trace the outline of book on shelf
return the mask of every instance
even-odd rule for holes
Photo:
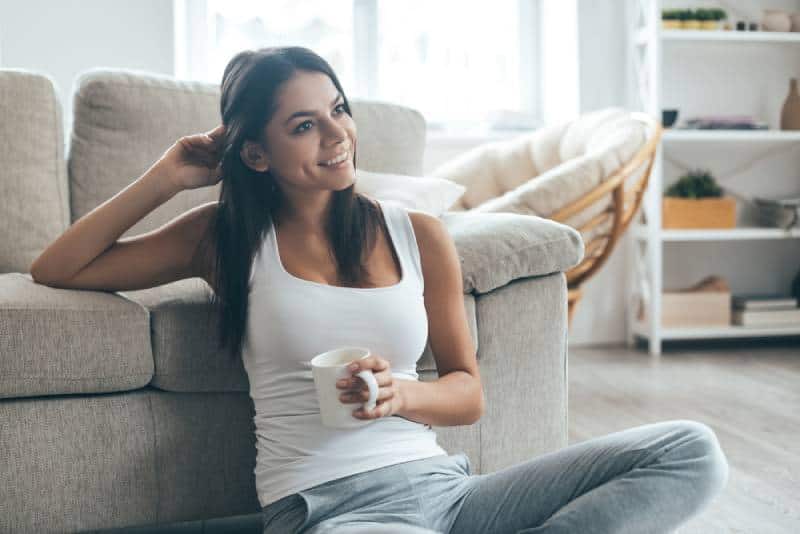
[[[798,308],[798,300],[794,297],[782,295],[732,295],[732,304],[734,309],[749,310],[789,310]]]
[[[698,116],[689,118],[677,129],[697,129],[704,130],[708,129],[719,130],[765,130],[769,129],[769,125],[764,121],[758,120],[751,116],[745,115],[717,116],[712,115],[708,116]]]
[[[732,311],[732,322],[734,325],[759,327],[780,326],[800,326],[800,308],[795,309],[773,310],[750,310],[736,309]]]

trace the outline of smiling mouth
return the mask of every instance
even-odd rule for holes
[[[326,162],[320,162],[319,165],[326,167],[335,167],[340,165],[350,159],[350,149],[341,154],[341,155],[331,159]]]

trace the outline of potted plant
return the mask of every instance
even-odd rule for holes
[[[666,229],[675,229],[734,228],[736,224],[736,202],[734,198],[723,195],[723,191],[709,171],[699,169],[688,172],[666,190],[662,202],[662,227]]]
[[[698,9],[696,12],[696,17],[700,24],[700,28],[704,30],[716,30],[720,29],[722,25],[721,21],[727,18],[727,14],[724,10],[717,8],[712,8],[710,9]]]
[[[680,15],[681,10],[675,9],[666,9],[662,11],[662,24],[664,29],[680,29],[682,26]]]
[[[682,22],[682,28],[684,29],[695,30],[700,29],[700,23],[697,19],[696,12],[691,9],[687,9],[683,10],[680,10],[680,18]]]
[[[700,22],[701,29],[708,30],[719,30],[722,26],[722,21],[727,18],[727,14],[723,9],[715,8],[703,9],[698,10],[697,18]]]
[[[711,30],[716,29],[716,21],[711,18],[711,12],[709,9],[701,8],[695,11],[695,18],[698,23],[699,29],[704,30]]]

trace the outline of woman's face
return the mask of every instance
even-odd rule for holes
[[[285,83],[277,95],[277,109],[266,126],[265,137],[266,141],[265,154],[268,167],[274,178],[282,188],[291,188],[305,190],[342,190],[354,183],[355,175],[353,156],[356,143],[356,124],[344,109],[343,98],[329,77],[323,73],[300,70]],[[344,162],[337,165],[327,165],[329,161],[338,157],[346,153]]]

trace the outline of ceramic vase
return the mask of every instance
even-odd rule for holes
[[[763,16],[761,26],[764,31],[781,32],[786,32],[790,31],[792,25],[792,21],[788,13],[780,10],[768,9],[763,11]]]
[[[792,78],[790,82],[790,90],[783,105],[781,113],[781,120],[780,124],[781,130],[800,130],[800,94],[798,91],[798,79]]]

